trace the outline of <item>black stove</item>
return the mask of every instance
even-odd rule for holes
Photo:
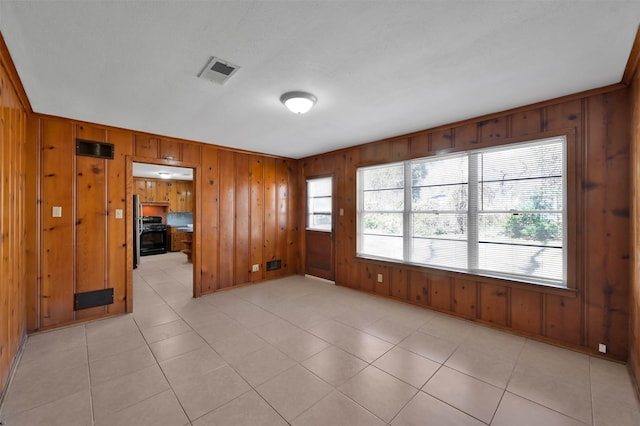
[[[144,216],[141,218],[140,253],[141,256],[166,253],[167,251],[167,225],[162,223],[162,217],[156,216]]]
[[[167,225],[162,223],[162,217],[156,216],[142,216],[142,231],[167,231]]]

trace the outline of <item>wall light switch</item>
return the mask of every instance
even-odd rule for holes
[[[344,216],[344,209],[342,208],[339,209],[339,214],[340,216]]]
[[[384,282],[383,281],[383,275],[381,274],[377,274],[377,281],[380,283]]]
[[[122,219],[123,217],[123,209],[116,209],[115,212],[115,218],[118,219]]]
[[[62,207],[60,206],[53,206],[52,211],[52,217],[62,217]]]

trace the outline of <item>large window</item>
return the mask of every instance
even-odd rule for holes
[[[480,150],[358,169],[358,255],[483,275],[556,286],[566,286],[566,195],[565,138],[561,137]]]

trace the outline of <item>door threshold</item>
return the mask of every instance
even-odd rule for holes
[[[335,285],[335,281],[330,280],[312,275],[309,274],[305,274],[305,277],[317,280]]]

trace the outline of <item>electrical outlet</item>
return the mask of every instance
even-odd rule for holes
[[[252,267],[252,272],[258,272],[259,270],[259,264],[254,264]]]
[[[383,281],[383,275],[381,274],[377,274],[377,281],[380,283],[384,282]]]
[[[118,219],[122,219],[123,217],[123,209],[115,209],[115,218]]]
[[[52,217],[62,217],[62,207],[60,206],[53,206],[52,211]]]
[[[606,344],[604,344],[600,343],[598,348],[600,353],[607,353],[607,348]]]

